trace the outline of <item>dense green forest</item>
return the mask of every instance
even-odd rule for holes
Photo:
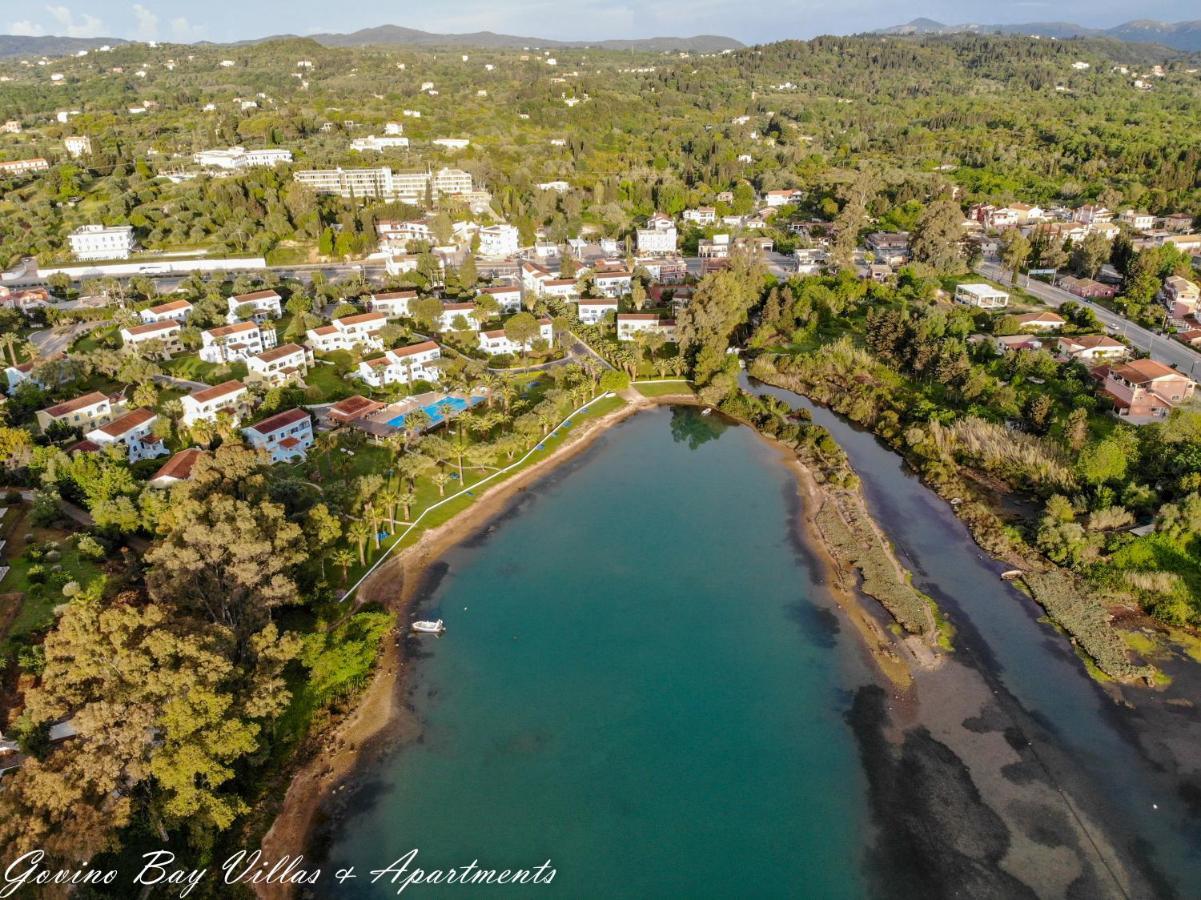
[[[300,39],[237,48],[131,45],[36,67],[9,60],[0,66],[6,111],[26,124],[23,134],[0,135],[0,158],[46,157],[53,168],[6,183],[0,206],[0,262],[34,252],[46,260],[65,256],[65,234],[81,222],[131,223],[146,249],[265,253],[282,246],[314,248],[324,227],[341,224],[361,239],[343,243],[349,253],[371,248],[371,223],[347,201],[313,198],[290,185],[287,167],[217,180],[170,181],[161,176],[190,169],[193,151],[232,145],[289,147],[297,168],[385,164],[402,171],[449,165],[464,168],[493,193],[495,213],[531,233],[541,226],[556,240],[586,232],[621,236],[657,207],[673,214],[746,182],[759,191],[798,186],[809,192],[799,215],[833,219],[844,199],[838,188],[869,169],[884,186],[869,212],[902,227],[935,181],[948,180],[962,188],[961,200],[1128,204],[1160,213],[1197,208],[1201,193],[1201,84],[1196,61],[1151,48],[1090,41],[1041,42],[1022,38],[956,36],[936,39],[824,38],[704,56],[558,50],[554,67],[535,52],[331,49]],[[350,138],[380,132],[387,121],[402,122],[412,147],[365,155],[348,151]],[[94,152],[78,161],[66,157],[61,137],[89,134]],[[428,143],[436,137],[467,137],[469,148],[451,153]],[[570,192],[539,191],[535,184],[557,178],[570,182]],[[79,110],[64,125],[53,117],[59,111]],[[1150,90],[1136,88],[1134,75],[1144,75]]]

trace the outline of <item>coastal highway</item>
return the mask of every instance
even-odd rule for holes
[[[1201,362],[1201,355],[1186,345],[1136,324],[1106,308],[1062,289],[1037,280],[1026,277],[1019,280],[1019,286],[1051,307],[1057,308],[1067,301],[1091,309],[1112,334],[1123,337],[1138,349],[1147,352],[1154,359],[1191,376],[1196,374],[1194,370]],[[976,266],[977,273],[1003,285],[1009,283],[1009,272],[993,261],[984,261]]]

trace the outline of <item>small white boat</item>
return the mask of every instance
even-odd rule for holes
[[[710,408],[706,408],[702,411],[701,415],[703,416],[707,416],[711,415],[712,411],[712,409]]]
[[[435,621],[422,620],[414,621],[411,626],[413,632],[428,634],[441,634],[445,632],[445,626],[443,620],[440,619]]]

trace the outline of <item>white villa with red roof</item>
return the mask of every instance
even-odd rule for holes
[[[388,319],[408,318],[411,314],[409,305],[411,301],[417,299],[417,291],[395,291],[371,295],[368,305],[371,312],[383,313]]]
[[[252,320],[205,330],[201,334],[202,345],[199,351],[200,360],[212,363],[227,363],[245,360],[275,346],[276,342],[276,331],[272,326],[261,327]]]
[[[260,324],[268,319],[276,319],[282,315],[280,294],[273,290],[263,290],[244,294],[231,296],[227,301],[228,309],[226,320],[228,324],[233,324],[245,318],[253,318],[255,322]],[[248,316],[242,316],[239,311],[248,306],[252,313]]]
[[[485,288],[479,291],[479,295],[487,295],[493,297],[499,305],[502,311],[509,313],[514,313],[520,311],[522,303],[522,288],[517,285],[504,285]]]
[[[347,350],[357,345],[369,350],[378,350],[384,347],[378,333],[387,325],[387,316],[381,312],[370,312],[333,319],[330,325],[307,330],[308,341],[313,350],[321,352],[331,352],[339,350]]]
[[[148,324],[170,320],[182,323],[186,321],[192,312],[193,306],[188,300],[181,299],[150,307],[139,312],[142,322]]]
[[[650,313],[622,313],[617,315],[617,337],[619,341],[627,341],[634,340],[636,334],[643,332],[656,332],[660,334],[668,341],[676,341],[676,324],[674,320],[661,319],[658,315]]]
[[[439,321],[439,328],[442,332],[463,330],[478,331],[479,323],[476,317],[476,307],[474,303],[467,302],[465,303],[458,302],[454,303],[443,303],[443,309]],[[459,328],[457,320],[461,318],[466,325],[465,329]]]
[[[293,343],[288,343],[246,358],[248,381],[263,381],[274,386],[279,386],[295,381],[303,383],[309,367],[312,363],[311,350]]]
[[[182,481],[189,480],[196,463],[206,452],[198,448],[189,448],[176,453],[150,478],[148,484],[156,488],[167,488]]]
[[[184,411],[181,420],[185,425],[190,426],[201,420],[215,421],[220,412],[229,412],[236,421],[240,417],[247,402],[247,390],[244,384],[237,380],[229,380],[221,384],[203,389],[181,398],[181,402]]]
[[[598,292],[605,297],[613,298],[620,297],[631,292],[633,276],[631,272],[623,270],[596,272],[593,276],[593,282]]]
[[[361,362],[356,376],[366,383],[376,388],[395,383],[407,384],[416,380],[437,381],[442,373],[436,363],[441,357],[441,349],[435,341],[427,341],[390,350],[381,357]]]
[[[123,411],[120,403],[100,392],[94,391],[89,393],[39,411],[36,416],[39,426],[43,432],[53,424],[60,423],[86,432],[110,421]]]
[[[608,312],[616,313],[619,307],[616,299],[597,299],[583,298],[578,301],[578,317],[583,324],[595,324],[601,321]]]
[[[510,339],[503,329],[483,332],[479,335],[480,348],[491,355],[499,355],[503,354],[514,355],[531,349],[534,341],[540,339],[545,340],[549,345],[553,340],[553,324],[549,318],[543,318],[538,321],[539,330],[537,334],[528,341],[524,346]]]
[[[121,328],[120,333],[124,348],[133,351],[142,352],[145,346],[150,345],[161,346],[160,355],[169,355],[182,349],[180,341],[181,323],[173,318],[159,321]]]
[[[126,448],[130,464],[145,459],[161,456],[169,453],[161,438],[153,434],[153,428],[159,417],[153,411],[146,408],[138,408],[124,414],[106,424],[87,432],[84,438],[99,447],[120,444]]]
[[[1117,340],[1106,335],[1086,335],[1075,337],[1062,337],[1058,339],[1058,346],[1062,358],[1088,363],[1125,358],[1129,352],[1127,347]]]
[[[267,451],[273,463],[303,460],[307,450],[313,443],[312,418],[305,409],[295,408],[274,415],[254,425],[242,429],[243,436],[252,447]]]

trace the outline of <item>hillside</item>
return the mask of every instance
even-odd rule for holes
[[[81,50],[90,50],[106,45],[115,46],[127,43],[124,39],[111,37],[89,38],[80,38],[48,35],[44,36],[0,35],[0,58],[23,56],[62,56],[74,54]]]
[[[503,34],[486,31],[467,33],[434,33],[393,25],[384,25],[346,33],[320,33],[307,36],[323,45],[331,47],[392,46],[412,46],[416,47],[451,46],[503,49],[571,47],[592,47],[617,50],[715,52],[728,49],[738,49],[744,46],[741,42],[724,36],[702,35],[687,37],[656,37],[641,39],[619,39],[588,42],[551,40],[544,38]]]
[[[974,33],[989,34],[993,33],[1036,36],[1059,39],[1083,37],[1106,37],[1126,42],[1159,44],[1166,47],[1187,52],[1201,51],[1201,20],[1168,23],[1151,20],[1135,20],[1108,29],[1094,28],[1068,22],[1035,22],[1015,24],[980,24],[968,23],[949,25],[927,18],[918,18],[904,24],[876,30],[874,34],[909,35],[924,35]]]

